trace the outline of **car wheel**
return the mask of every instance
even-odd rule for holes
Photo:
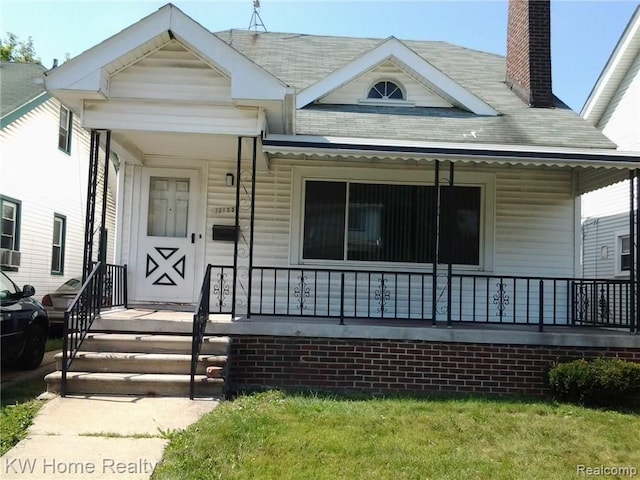
[[[23,351],[18,360],[19,367],[25,369],[35,369],[41,364],[45,351],[46,335],[44,330],[38,325],[32,324],[29,327],[25,333],[25,341]]]

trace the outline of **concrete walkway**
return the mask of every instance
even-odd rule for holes
[[[43,480],[63,479],[68,480],[113,479],[118,480],[149,479],[167,444],[166,433],[178,429],[183,429],[217,406],[219,401],[212,399],[199,399],[192,401],[186,398],[115,396],[69,396],[52,398],[40,409],[25,439],[0,458],[0,477],[4,480],[14,479]]]

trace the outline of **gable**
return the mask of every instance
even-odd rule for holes
[[[301,109],[310,104],[347,85],[381,65],[385,65],[390,62],[405,73],[411,72],[411,76],[434,93],[436,97],[444,99],[454,106],[478,115],[496,116],[499,112],[468,90],[463,87],[394,37],[390,38],[332,73],[323,79],[299,92],[297,99],[296,108]]]
[[[629,72],[640,57],[640,6],[638,6],[608,60],[581,111],[580,115],[594,125],[602,125],[602,117],[621,87],[625,79],[629,80]]]
[[[47,73],[46,86],[56,96],[73,102],[74,98],[92,99],[109,98],[111,94],[108,80],[110,76],[143,59],[176,40],[203,61],[219,67],[231,80],[231,94],[235,101],[282,101],[286,93],[286,86],[266,71],[244,56],[187,16],[172,4],[167,4],[156,12],[55,69]],[[258,90],[254,85],[261,85]]]
[[[231,91],[231,80],[216,67],[204,61],[193,53],[186,47],[176,40],[171,40],[160,48],[127,67],[114,73],[109,82],[109,93],[112,98],[160,99],[225,104],[231,104],[232,100]],[[180,88],[175,87],[180,84]]]
[[[319,99],[317,103],[336,104],[349,104],[370,103],[367,97],[369,91],[374,84],[382,80],[392,81],[403,89],[406,104],[411,106],[451,108],[453,105],[416,78],[405,71],[393,61],[389,59],[376,66],[345,85],[340,87]]]

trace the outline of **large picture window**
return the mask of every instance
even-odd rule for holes
[[[432,218],[435,186],[333,181],[307,180],[304,184],[304,210],[302,260],[337,260],[382,262],[433,263],[433,244],[436,226]],[[480,250],[481,186],[455,186],[451,195],[448,187],[441,187],[440,192],[441,213],[439,224],[439,262],[476,266],[480,264]]]

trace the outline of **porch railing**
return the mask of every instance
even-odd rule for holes
[[[103,273],[103,286],[102,307],[128,307],[127,265],[106,264]]]
[[[93,262],[93,269],[78,292],[65,311],[65,320],[63,324],[62,372],[61,389],[61,395],[66,396],[67,374],[79,350],[81,345],[93,323],[102,308],[122,306],[126,308],[128,304],[127,285],[127,265],[104,264],[104,268],[100,262]]]
[[[102,287],[100,280],[102,268],[101,263],[97,262],[78,293],[72,301],[65,312],[65,320],[63,326],[63,334],[61,396],[66,396],[67,378],[67,373],[78,351],[90,328],[100,311],[102,301],[101,296]]]
[[[537,327],[541,332],[547,325],[568,326],[603,326],[634,329],[630,317],[630,282],[624,280],[559,278],[551,277],[502,276],[455,273],[450,280],[445,272],[435,275],[436,286],[434,295],[434,274],[430,272],[280,267],[253,267],[250,306],[248,313],[264,316],[322,317],[339,319],[350,318],[370,318],[433,321],[435,315],[438,322],[528,325]],[[214,266],[211,278],[212,312],[230,313],[233,284],[233,267]]]
[[[205,274],[193,320],[192,346],[191,359],[190,384],[189,395],[190,399],[194,400],[195,390],[195,376],[202,344],[210,311],[211,276],[212,265],[208,265],[206,269]]]

